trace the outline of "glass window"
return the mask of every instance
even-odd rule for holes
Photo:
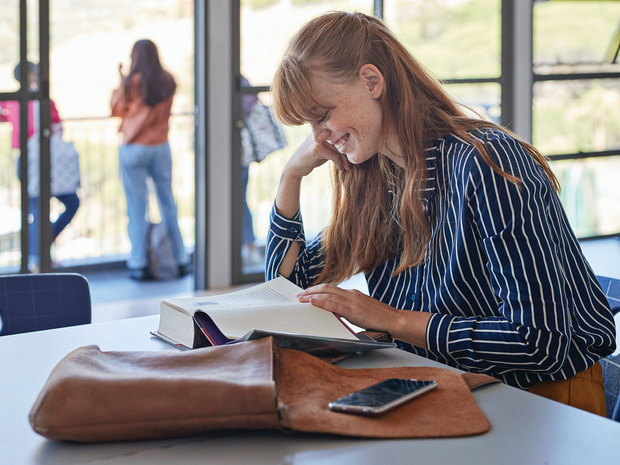
[[[243,205],[242,264],[244,274],[264,272],[264,248],[269,227],[270,214],[276,195],[282,169],[286,162],[311,131],[308,125],[290,127],[284,126],[288,146],[270,154],[261,163],[251,162],[244,176],[248,176],[245,200],[248,210]],[[330,216],[332,187],[330,172],[330,164],[325,164],[315,170],[303,180],[300,200],[306,236],[309,239],[317,235],[327,224]],[[262,103],[270,105],[270,93],[260,93],[259,98]]]
[[[297,127],[285,127],[288,146],[269,155],[266,159],[259,163],[251,163],[250,168],[250,179],[248,184],[247,197],[248,206],[254,214],[253,229],[258,242],[264,243],[269,226],[269,217],[276,194],[282,168],[293,152],[310,133],[310,127],[305,125]],[[331,185],[330,165],[327,164],[314,170],[302,183],[301,209],[304,219],[304,225],[306,233],[309,237],[313,237],[324,228],[330,216],[331,204]]]
[[[546,65],[592,63],[604,63],[620,26],[620,1],[548,1],[546,2],[535,2],[534,15],[534,65]]]
[[[593,158],[587,159],[551,162],[551,167],[561,183],[562,190],[560,196],[570,222],[578,237],[588,237],[615,234],[620,230],[620,191],[616,188],[620,174],[620,155],[611,157]]]
[[[14,67],[19,61],[19,23],[19,0],[9,0],[4,2],[0,14],[0,43],[2,43],[2,47],[0,47],[0,92],[12,92],[18,90],[19,84],[14,77]]]
[[[305,0],[241,0],[241,73],[255,86],[264,86],[270,84],[275,70],[290,40],[303,24],[315,17],[329,10],[357,11],[369,14],[373,13],[373,0],[337,0],[327,1]]]
[[[64,139],[73,142],[80,155],[81,188],[78,192],[80,206],[75,217],[52,245],[52,258],[64,265],[77,265],[85,262],[124,259],[130,249],[125,201],[118,170],[119,120],[111,117],[109,103],[112,90],[119,85],[119,62],[128,71],[132,46],[138,39],[149,38],[157,44],[163,65],[174,75],[177,85],[170,123],[169,141],[173,157],[173,189],[178,209],[179,223],[186,247],[192,247],[194,240],[194,34],[193,2],[188,1],[112,0],[104,3],[59,0],[50,3],[50,95],[55,104],[62,122]],[[0,124],[0,171],[1,180],[0,209],[3,218],[15,218],[7,232],[0,231],[0,267],[19,263],[19,257],[15,260],[14,241],[8,250],[2,237],[19,237],[19,215],[13,215],[13,210],[19,211],[19,183],[16,179],[16,163],[18,152],[10,151],[9,132],[5,124]],[[0,91],[9,90],[14,81],[13,72],[19,49],[18,0],[11,0],[12,8],[4,5],[0,11],[0,35],[3,45],[0,55]],[[38,2],[28,2],[28,59],[38,63]],[[54,222],[65,209],[54,197],[50,205],[50,219]],[[151,208],[151,221],[159,221],[158,208]],[[155,195],[150,195],[150,207],[156,205]]]
[[[2,43],[2,47],[0,47],[0,92],[13,92],[19,90],[19,81],[15,77],[15,67],[19,63],[20,53],[20,0],[7,0],[3,2],[0,12],[0,43]],[[38,2],[29,2],[27,8],[27,52],[28,60],[38,64],[39,58],[39,25]]]
[[[570,80],[541,80],[534,84],[533,103],[533,143],[546,155],[607,151],[620,149],[620,128],[617,123],[620,116],[620,79],[605,78],[593,79],[584,75],[620,71],[617,54],[620,40],[620,1],[554,1],[534,3],[533,18],[534,71],[540,77],[550,74],[570,74],[575,77]],[[578,237],[587,237],[615,234],[620,230],[618,210],[618,196],[614,191],[620,163],[620,156],[599,158],[587,158],[552,162],[552,166],[562,185],[561,197],[570,221]]]
[[[241,0],[241,74],[254,86],[269,86],[274,72],[291,38],[305,22],[329,10],[358,11],[371,15],[373,2],[369,0],[340,0],[321,2],[313,0]],[[249,211],[241,204],[244,213],[241,254],[243,274],[264,273],[264,247],[269,224],[269,219],[283,166],[296,148],[311,133],[310,126],[285,127],[288,146],[269,155],[260,163],[252,162],[242,176],[248,176],[245,199]],[[329,172],[329,164],[325,164],[303,180],[301,195],[301,208],[307,238],[312,238],[327,225],[331,206],[331,178]],[[270,94],[260,93],[259,97],[262,103],[270,105]]]
[[[9,268],[11,272],[17,271],[21,260],[21,242],[20,238],[21,222],[21,208],[20,185],[17,177],[18,161],[20,156],[19,143],[19,103],[14,100],[0,103],[0,216],[4,219],[0,227],[0,268]],[[20,60],[20,1],[10,0],[3,4],[0,14],[0,40],[3,44],[0,51],[0,92],[14,92],[20,90],[19,75],[16,70]],[[39,14],[37,2],[29,2],[27,10],[27,60],[34,64],[39,63]]]
[[[422,0],[385,0],[384,15],[386,23],[417,58],[437,76],[444,79],[500,77],[500,39],[500,12],[501,2],[497,0],[466,0],[454,2],[446,2]]]
[[[106,256],[121,257],[130,250],[125,199],[119,176],[118,159],[119,136],[117,131],[120,120],[110,117],[109,103],[112,90],[119,86],[119,64],[123,64],[123,73],[129,72],[131,48],[137,40],[147,38],[157,45],[161,62],[173,75],[177,84],[168,136],[173,160],[172,186],[178,209],[178,220],[186,247],[192,247],[194,242],[194,90],[194,27],[192,2],[136,0],[131,2],[110,0],[103,9],[100,4],[68,1],[51,3],[50,93],[63,120],[65,139],[73,141],[80,154],[82,187],[79,193],[81,204],[76,216],[54,245],[54,257],[58,260],[86,260]],[[149,216],[152,223],[160,220],[154,189],[149,188]]]
[[[2,220],[0,224],[0,268],[11,267],[18,267],[21,259],[20,244],[21,214],[20,185],[16,173],[17,169],[16,162],[20,149],[12,149],[13,129],[11,123],[0,123],[0,216]]]
[[[194,107],[193,87],[194,83],[193,2],[137,0],[130,2],[119,0],[108,0],[104,9],[97,3],[65,1],[50,2],[51,25],[50,60],[50,94],[58,103],[63,119],[90,116],[109,116],[110,92],[119,85],[118,66],[122,63],[124,72],[128,73],[132,46],[137,40],[146,38],[151,40],[157,45],[162,63],[174,76],[177,83],[177,90],[173,105],[173,113],[192,112]]]
[[[533,114],[533,137],[534,145],[547,155],[567,153],[602,151],[620,148],[620,79],[599,79],[597,80],[539,82],[534,85]]]
[[[493,83],[486,83],[484,84],[456,84],[446,85],[445,87],[451,97],[464,106],[473,111],[479,116],[500,125],[501,115],[501,85]]]

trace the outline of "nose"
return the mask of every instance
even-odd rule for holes
[[[326,128],[320,125],[314,124],[313,126],[312,124],[312,129],[314,141],[316,144],[320,144],[326,141],[330,135],[330,131]]]

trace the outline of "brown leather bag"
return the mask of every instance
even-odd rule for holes
[[[410,367],[367,369],[347,369],[332,365],[300,351],[276,348],[270,337],[254,341],[182,352],[103,352],[96,346],[82,347],[68,354],[54,369],[30,412],[30,423],[36,432],[50,439],[95,442],[183,436],[224,429],[271,429],[365,437],[396,438],[463,436],[484,433],[491,426],[475,402],[465,378],[454,370],[428,367]],[[437,389],[378,418],[370,418],[332,412],[326,407],[330,401],[389,377],[435,379],[438,384]],[[494,381],[489,376],[476,381]]]

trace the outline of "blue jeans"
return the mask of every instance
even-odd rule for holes
[[[255,238],[253,230],[253,222],[251,213],[247,204],[246,198],[247,192],[247,188],[249,177],[249,167],[245,166],[242,172],[243,199],[242,224],[242,245],[254,244]]]
[[[131,254],[128,264],[129,269],[142,269],[148,266],[147,251],[147,231],[148,227],[147,212],[148,199],[147,182],[148,176],[153,179],[156,190],[156,194],[162,220],[166,226],[172,242],[178,265],[186,265],[189,261],[178,224],[177,215],[177,207],[173,197],[171,184],[172,164],[170,148],[168,142],[155,146],[148,146],[137,144],[122,145],[119,150],[121,177],[127,199],[128,231],[132,247]]]
[[[29,238],[30,242],[29,251],[29,264],[39,264],[39,233],[40,229],[39,222],[39,197],[29,197]],[[64,204],[65,209],[53,224],[53,242],[71,221],[77,212],[79,205],[79,199],[76,193],[68,194],[55,196],[60,202]]]

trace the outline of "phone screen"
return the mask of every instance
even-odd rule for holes
[[[428,380],[405,379],[391,378],[353,393],[329,404],[330,410],[346,413],[352,413],[366,415],[378,415],[386,412],[430,390],[434,389],[437,385],[436,381]]]

